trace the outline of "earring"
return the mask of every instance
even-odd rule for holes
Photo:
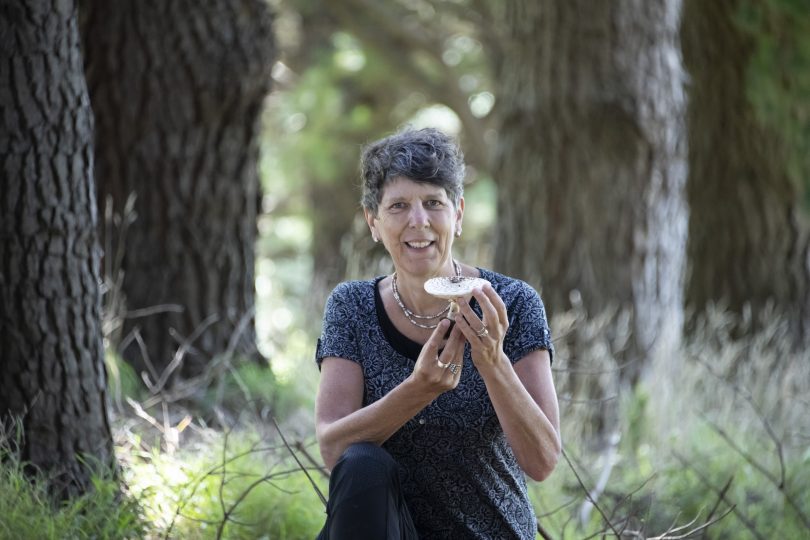
[[[374,243],[378,243],[379,241],[379,239],[374,235],[372,235],[372,238]]]
[[[462,233],[462,229],[460,228],[458,228],[455,233],[456,238],[457,237],[460,237]]]

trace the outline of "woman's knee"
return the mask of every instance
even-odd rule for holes
[[[350,445],[341,456],[333,470],[332,475],[352,477],[353,482],[367,483],[373,485],[390,482],[397,476],[397,463],[386,450],[370,442],[361,442]]]

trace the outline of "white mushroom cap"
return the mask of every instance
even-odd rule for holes
[[[473,289],[489,282],[482,278],[455,276],[451,277],[438,277],[432,278],[425,282],[424,287],[425,291],[436,297],[450,300],[466,296],[472,293]]]

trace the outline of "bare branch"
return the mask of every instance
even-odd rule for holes
[[[589,494],[589,499],[595,502],[599,497],[607,485],[611,473],[616,462],[615,458],[620,438],[619,433],[615,433],[610,438],[610,444],[604,457],[605,465],[594,487]],[[592,507],[586,500],[583,504],[580,510],[580,523],[587,523]]]
[[[758,471],[776,487],[783,495],[786,501],[794,510],[799,518],[807,529],[810,530],[810,520],[794,497],[787,490],[785,483],[784,468],[782,470],[782,478],[778,478],[769,471],[752,456],[739,447],[733,439],[719,426],[710,420],[703,418],[721,437],[724,441],[748,463],[756,470]],[[781,443],[779,455],[781,459]],[[780,463],[784,466],[780,458]]]
[[[271,414],[270,418],[282,439],[285,446],[294,459],[306,476],[312,486],[315,490],[325,507],[327,506],[327,501],[326,499],[310,475],[288,443],[276,419]]]
[[[591,496],[590,491],[584,484],[568,456],[566,451],[562,449],[562,454],[569,466],[581,488],[582,488],[585,493],[586,498],[589,500],[601,515],[605,523],[618,538],[620,535],[608,518],[602,509]]]
[[[693,465],[686,459],[678,453],[673,451],[674,457],[684,466],[691,470],[705,486],[715,492],[721,500],[730,506],[734,513],[740,521],[751,533],[754,537],[760,540],[766,540],[756,528],[756,525],[743,514],[737,507],[737,505],[728,500],[726,496],[726,492],[717,488]]]
[[[734,510],[733,505],[722,514],[711,520],[699,526],[692,529],[681,535],[672,535],[671,533],[685,528],[685,525],[675,530],[660,536],[652,537],[648,540],[680,540],[692,537],[708,528],[710,526],[722,519]],[[688,524],[690,525],[695,522],[697,518]]]
[[[741,396],[749,405],[754,413],[760,421],[775,446],[780,466],[780,480],[776,483],[781,491],[784,488],[786,475],[786,467],[784,461],[784,456],[783,447],[780,439],[776,434],[768,420],[762,412],[760,407],[754,400],[749,390],[734,383],[721,376],[713,370],[711,366],[698,357],[693,358],[701,365],[713,376],[731,388],[734,393]]]
[[[323,465],[318,463],[309,453],[306,448],[301,441],[297,441],[294,446],[297,450],[312,464],[314,468],[323,474],[327,478],[331,477],[328,471]]]
[[[184,311],[182,306],[178,304],[158,304],[150,307],[126,311],[121,317],[127,319],[141,318],[161,313],[172,312],[177,313],[181,313]]]

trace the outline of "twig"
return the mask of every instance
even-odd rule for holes
[[[550,535],[541,525],[538,520],[537,525],[537,533],[545,540],[553,540],[553,539]]]
[[[327,505],[327,501],[307,470],[300,461],[299,459],[288,443],[279,425],[274,416],[271,415],[270,418],[277,430],[285,446],[294,459],[306,476],[318,495],[325,508]]]
[[[181,313],[184,311],[182,306],[178,304],[159,304],[153,306],[127,311],[121,315],[122,318],[129,319],[141,318],[161,313],[171,312],[176,313]]]
[[[242,314],[236,327],[232,333],[224,353],[220,356],[219,361],[225,368],[230,370],[234,380],[239,387],[248,402],[251,398],[249,390],[245,384],[241,379],[230,361],[243,335],[247,330],[255,314],[255,307],[252,307]],[[225,383],[225,378],[220,378],[215,394],[215,403],[220,404],[224,393]]]
[[[330,474],[328,470],[322,465],[317,462],[306,449],[306,448],[301,441],[296,441],[295,446],[296,450],[303,454],[306,459],[312,464],[314,468],[323,474],[327,479],[330,478]]]
[[[750,521],[737,507],[738,506],[727,499],[725,492],[716,488],[700,471],[687,460],[677,452],[673,451],[674,457],[684,466],[690,469],[706,487],[715,492],[721,500],[730,506],[734,513],[743,525],[751,532],[753,536],[761,540],[766,540],[756,528],[755,524]]]
[[[607,485],[611,473],[615,464],[615,457],[620,439],[619,433],[615,433],[610,439],[610,444],[605,455],[605,465],[593,489],[591,490],[589,498],[595,501],[597,500]],[[591,507],[588,502],[584,502],[580,510],[580,522],[584,524],[588,521]]]
[[[133,336],[138,346],[144,362],[149,372],[155,380],[158,378],[158,374],[154,366],[151,361],[148,351],[140,333],[140,330],[136,328],[137,329],[133,329]],[[142,379],[150,391],[154,392],[151,382],[146,374],[142,373],[141,375]]]
[[[580,486],[584,490],[586,498],[590,501],[600,514],[609,528],[613,531],[617,538],[621,537],[618,532],[608,518],[602,509],[591,496],[590,492],[584,484],[569,458],[566,451],[562,449],[562,454],[568,464]]]
[[[760,421],[769,437],[775,446],[780,466],[780,478],[778,482],[774,482],[780,490],[785,486],[786,470],[783,448],[781,441],[773,429],[770,423],[760,409],[759,405],[755,402],[749,390],[745,389],[721,376],[712,369],[712,367],[699,358],[695,357],[696,362],[703,366],[712,375],[717,379],[729,386],[735,394],[740,395],[747,402],[754,413]]]
[[[722,427],[703,415],[701,415],[702,419],[737,453],[742,457],[754,468],[780,489],[783,485],[776,477],[761,464],[754,459],[751,455],[737,445],[735,441],[731,437]]]
[[[190,348],[192,343],[211,325],[215,323],[219,318],[218,314],[215,313],[210,315],[199,324],[188,338],[186,338],[177,350],[172,360],[169,364],[163,371],[155,386],[158,393],[162,390],[172,374],[182,362],[186,352]]]
[[[579,500],[575,497],[553,509],[549,511],[542,514],[538,514],[536,517],[539,519],[542,518],[549,517],[566,508],[576,503]]]
[[[191,499],[196,493],[197,489],[201,486],[204,479],[215,474],[220,474],[219,470],[221,465],[217,464],[206,471],[194,480],[188,482],[184,488],[193,484],[191,492],[178,506],[166,532],[163,536],[164,540],[168,540],[171,536],[172,531],[178,517],[182,516],[182,511]],[[272,446],[255,448],[255,446],[250,449],[231,456],[226,463],[230,463],[254,452],[260,452],[277,450],[281,447]],[[211,522],[212,524],[218,522]]]
[[[797,515],[807,529],[810,530],[810,519],[804,513],[801,507],[787,491],[785,485],[784,472],[781,480],[775,476],[749,454],[739,447],[723,429],[710,420],[703,418],[721,437],[729,446],[749,463],[754,469],[758,471],[776,487],[783,495],[788,504],[794,509]]]
[[[722,514],[711,520],[706,522],[699,526],[681,535],[677,535],[673,536],[669,533],[659,536],[650,538],[649,540],[680,540],[689,538],[702,531],[704,531],[710,526],[719,521],[733,511],[735,507],[733,505]],[[686,527],[687,526],[683,526],[670,532],[675,532]],[[697,518],[690,523],[694,523]]]
[[[730,476],[726,483],[720,492],[716,502],[707,516],[706,520],[708,521],[711,520],[714,514],[723,500],[731,485],[734,477]]]
[[[136,415],[141,418],[145,420],[162,433],[163,431],[163,426],[153,417],[146,412],[140,403],[139,403],[128,396],[126,398],[127,403],[132,407]]]

